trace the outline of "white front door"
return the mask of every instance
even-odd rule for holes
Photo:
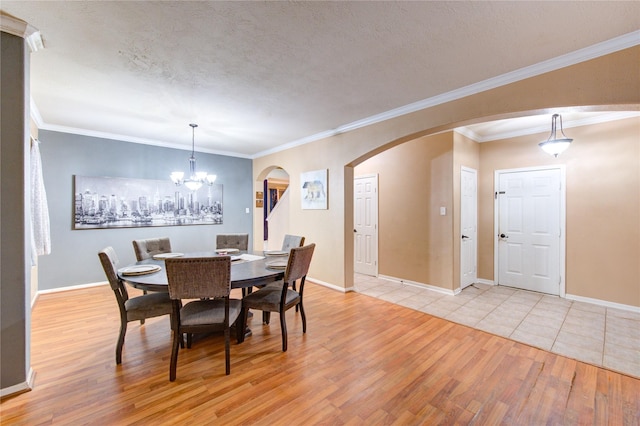
[[[564,222],[563,193],[561,186],[563,182],[563,169],[559,168],[531,169],[520,171],[496,171],[497,228],[496,228],[498,284],[556,295],[561,295],[561,254],[565,254],[561,247],[561,235]]]
[[[377,252],[378,205],[377,182],[377,175],[370,175],[354,178],[354,236],[355,259],[354,272],[363,274],[377,276],[378,271]]]
[[[460,227],[461,233],[460,256],[460,287],[462,289],[476,282],[477,278],[477,171],[473,169],[462,167],[461,170],[460,190],[461,204]]]

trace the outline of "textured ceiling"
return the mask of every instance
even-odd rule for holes
[[[553,59],[637,31],[640,27],[640,2],[273,2],[141,1],[43,2],[2,0],[1,9],[40,30],[46,48],[31,54],[31,94],[43,128],[104,136],[166,146],[191,148],[191,122],[200,124],[196,132],[196,149],[251,157],[352,123]]]

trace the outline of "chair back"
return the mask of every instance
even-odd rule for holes
[[[231,289],[231,258],[228,256],[215,256],[213,257],[185,258],[174,258],[166,259],[165,263],[170,299],[190,299],[224,297],[229,296]]]
[[[248,250],[248,246],[249,234],[245,233],[238,233],[234,234],[218,234],[216,237],[216,249],[232,248],[245,251]]]
[[[159,237],[161,238],[141,239],[132,241],[137,261],[139,261],[153,257],[155,255],[163,253],[169,253],[172,251],[169,237]]]
[[[119,261],[114,249],[110,246],[105,248],[98,253],[102,266],[112,289],[115,293],[118,300],[119,305],[123,305],[126,300],[128,300],[128,292],[123,282],[117,275],[117,270]]]
[[[284,282],[290,284],[299,279],[305,279],[309,269],[310,264],[315,247],[315,243],[306,246],[294,248],[291,249],[284,278]]]
[[[298,247],[302,247],[304,245],[305,237],[303,236],[299,236],[286,234],[284,237],[281,251],[285,251],[289,252],[292,248]]]

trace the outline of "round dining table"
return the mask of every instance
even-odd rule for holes
[[[274,261],[275,256],[265,256],[263,252],[249,253],[248,259],[254,259],[256,260],[245,260],[242,255],[247,252],[225,254],[232,257],[231,268],[231,288],[245,288],[249,289],[255,286],[261,286],[284,278],[284,268],[276,269],[268,266]],[[157,292],[168,292],[168,281],[164,264],[164,259],[157,259],[151,258],[136,262],[133,266],[148,265],[156,265],[160,267],[158,271],[144,274],[130,275],[125,272],[127,268],[118,269],[118,277],[133,287],[143,290]],[[193,252],[180,255],[180,257],[201,257],[220,256],[215,252]],[[284,259],[280,255],[277,259]]]
[[[231,288],[243,288],[243,297],[245,292],[250,293],[253,286],[262,286],[284,278],[284,270],[281,266],[287,257],[279,255],[274,257],[267,255],[263,252],[251,253],[244,260],[242,256],[245,252],[223,254],[231,256]],[[168,281],[164,264],[164,259],[151,258],[139,261],[132,265],[118,270],[118,277],[133,287],[141,290],[157,292],[168,292]],[[157,271],[149,273],[130,275],[125,272],[129,268],[142,265],[155,265],[161,268]],[[180,257],[207,257],[224,255],[214,252],[195,252],[191,253],[180,254]],[[244,337],[251,336],[251,330],[245,323],[245,332],[239,342],[244,341]],[[270,262],[274,264],[274,260],[281,265],[279,269],[269,267]]]

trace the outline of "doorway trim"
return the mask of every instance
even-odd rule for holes
[[[477,169],[464,166],[461,166],[460,173],[460,236],[461,236],[459,253],[460,261],[460,271],[459,288],[461,290],[478,281],[478,212],[478,173]],[[475,194],[474,195],[474,206],[475,212],[473,225],[475,234],[473,240],[474,246],[473,250],[474,254],[474,272],[473,281],[463,286],[463,277],[464,273],[463,268],[463,238],[464,240],[463,229],[464,216],[463,209],[463,180],[462,176],[464,172],[472,173],[474,177]]]
[[[379,195],[378,191],[379,185],[379,174],[365,174],[363,175],[354,176],[353,181],[353,185],[354,189],[353,194],[354,230],[354,273],[361,273],[371,276],[378,277],[379,273],[379,220],[378,216],[379,212]],[[372,205],[372,209],[375,213],[372,218],[373,220],[371,224],[373,227],[372,240],[372,261],[371,270],[368,271],[358,270],[357,256],[355,253],[358,247],[358,245],[355,240],[356,236],[357,221],[355,217],[358,211],[357,208],[356,203],[357,194],[355,190],[355,187],[358,180],[364,180],[367,179],[375,182],[374,195],[375,199]]]
[[[563,163],[559,165],[539,166],[494,170],[494,233],[493,237],[494,255],[494,284],[499,286],[499,237],[498,233],[499,229],[499,214],[498,193],[499,189],[500,175],[506,173],[552,170],[559,170],[560,174],[560,209],[559,226],[560,230],[559,253],[559,268],[560,280],[559,297],[566,298],[566,167]]]

